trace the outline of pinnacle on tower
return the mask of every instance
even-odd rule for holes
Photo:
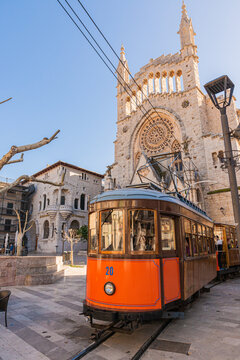
[[[123,61],[126,61],[125,53],[125,49],[122,43],[120,55],[120,59]]]
[[[117,76],[119,81],[118,85],[122,85],[120,84],[124,85],[124,82],[129,83],[129,71],[128,64],[126,59],[124,46],[123,45],[121,46],[120,59],[117,70]],[[120,86],[119,91],[120,89],[120,93],[123,89],[123,88],[124,87]]]
[[[182,5],[182,14],[180,26],[178,34],[180,35],[181,43],[181,49],[184,49],[184,47],[190,45],[195,46],[194,34],[195,35],[196,35],[193,29],[192,21],[188,16],[186,6],[184,0],[183,0]]]

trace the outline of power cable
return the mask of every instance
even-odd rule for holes
[[[67,10],[62,4],[59,0],[57,1],[84,37],[100,58],[109,70],[131,98],[131,96],[125,86],[129,87],[128,88],[135,97],[133,91],[128,84],[121,75],[117,69],[101,47],[92,35],[83,22],[72,7],[67,0],[65,0],[68,6],[87,32],[91,38],[105,57],[119,76],[123,80],[124,86],[118,78],[104,59],[99,52],[80,28],[76,22]],[[159,116],[159,115],[155,108],[152,104],[150,100],[144,93],[140,88],[136,81],[130,72],[109,42],[88,12],[83,5],[80,0],[77,0],[92,22],[106,42],[110,48],[126,70],[134,82],[137,86],[137,88],[141,91],[142,95],[146,98],[154,112]],[[134,98],[133,100],[138,108],[140,109],[144,116],[146,116],[147,111],[143,105],[138,103]],[[178,141],[178,139],[173,134],[174,139]],[[151,113],[148,117],[152,120]],[[179,144],[181,147],[183,145]]]
[[[94,50],[109,70],[116,79],[124,89],[129,96],[131,97],[133,93],[132,90],[123,78],[111,61],[93,37],[87,28],[83,23],[79,17],[68,2],[69,1],[65,0],[69,7],[70,8],[89,34],[100,50],[104,55],[109,62],[117,73],[121,78],[126,85],[130,90],[132,94],[128,92],[128,91],[109,66],[101,55],[88,38],[80,28],[73,18],[67,10],[62,4],[59,0],[58,0],[57,1],[72,21],[84,37]],[[136,100],[134,100],[135,103],[137,107],[141,110],[144,115],[147,112],[143,105],[142,107],[144,108],[145,112],[144,112],[138,104]]]
[[[117,53],[99,27],[89,13],[80,0],[77,0],[80,5],[89,18],[96,28],[108,45],[114,54],[128,73],[131,78],[136,85],[139,90],[139,86],[129,70],[125,65]],[[142,94],[147,100],[150,105],[156,114],[159,116],[158,111],[157,113],[156,109],[151,102],[149,98],[145,95],[143,91],[141,89]],[[175,136],[174,135],[175,140],[179,141],[178,140]],[[179,145],[182,147],[182,146],[180,143]]]

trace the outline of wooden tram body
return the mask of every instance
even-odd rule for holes
[[[208,283],[216,277],[216,258],[213,234],[213,224],[206,214],[194,205],[157,191],[135,188],[126,188],[121,190],[109,191],[97,196],[90,204],[89,219],[89,241],[88,248],[86,297],[83,309],[84,314],[92,318],[109,321],[141,319],[148,320],[162,317],[163,312],[177,307]]]

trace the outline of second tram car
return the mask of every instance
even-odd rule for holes
[[[108,191],[96,196],[90,204],[89,215],[89,240],[88,249],[86,298],[84,302],[83,313],[91,318],[110,321],[142,319],[149,320],[162,317],[163,311],[168,311],[180,305],[216,277],[216,259],[213,230],[213,222],[203,211],[182,197],[178,198],[153,190],[137,188],[126,188],[120,190]]]
[[[226,275],[235,272],[239,272],[240,266],[240,255],[236,235],[236,231],[235,227],[227,224],[215,223],[214,226],[214,232],[216,243],[216,247],[217,253],[216,251],[217,264],[218,278],[222,275]],[[216,239],[221,239],[222,243],[220,249],[217,244],[218,240]]]

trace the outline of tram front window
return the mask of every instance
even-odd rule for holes
[[[145,210],[129,210],[130,228],[130,244],[132,252],[155,252],[156,247],[155,224],[154,220],[155,216],[154,215],[155,211]]]
[[[175,234],[174,219],[173,219],[169,217],[161,217],[161,226],[162,246],[162,250],[176,250]]]
[[[102,211],[101,214],[101,236],[100,234],[101,242],[101,252],[123,252],[123,210],[116,210],[110,209],[112,210]]]
[[[97,239],[97,230],[96,232],[97,226],[97,212],[90,214],[89,219],[89,238],[90,244],[89,242],[90,247],[90,251],[97,251],[98,242]]]

